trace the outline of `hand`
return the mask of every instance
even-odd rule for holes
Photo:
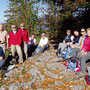
[[[9,47],[9,45],[7,45],[7,50]]]
[[[31,44],[29,41],[28,44]]]
[[[65,43],[65,41],[62,42]]]
[[[68,45],[70,45],[70,43],[65,43]]]
[[[40,46],[43,47],[44,47],[44,45]]]
[[[4,58],[0,57],[0,61]]]
[[[87,55],[87,52],[83,51],[81,51],[82,55]]]
[[[82,53],[82,55],[87,55],[87,52],[83,52],[85,53]]]

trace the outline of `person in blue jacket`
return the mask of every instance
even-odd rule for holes
[[[3,51],[2,47],[0,47],[0,68],[4,65],[5,61],[4,59],[5,57],[5,53]]]

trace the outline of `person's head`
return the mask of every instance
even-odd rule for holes
[[[42,33],[41,36],[43,39],[46,37],[45,33]]]
[[[77,36],[79,35],[79,31],[75,30],[74,31],[74,35]]]
[[[81,35],[84,36],[85,36],[86,32],[86,31],[83,27],[81,30]]]
[[[24,23],[22,23],[21,22],[20,27],[23,31],[25,28],[25,27]]]
[[[33,34],[32,33],[31,38],[35,38],[35,35]]]
[[[0,31],[4,30],[3,29],[3,24],[0,24]]]
[[[90,37],[90,28],[87,28],[87,36]]]
[[[71,34],[71,30],[67,30],[67,35],[70,35]]]
[[[15,31],[16,29],[16,25],[12,25],[12,30]]]

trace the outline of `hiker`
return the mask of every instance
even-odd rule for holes
[[[80,38],[79,31],[75,30],[74,31],[74,37],[73,42],[70,43],[70,47],[74,48],[75,47],[76,47],[78,43]]]
[[[36,41],[35,36],[33,33],[30,38],[29,36],[28,45],[28,56],[31,56],[32,54],[33,51],[34,53]]]
[[[0,68],[4,65],[5,61],[4,59],[5,57],[5,52],[4,54],[3,49],[4,48],[0,47]]]
[[[0,48],[1,46],[5,54],[6,46],[5,48],[7,41],[8,43],[8,34],[6,30],[4,30],[3,25],[4,24],[0,24]]]
[[[21,45],[23,50],[24,56],[23,54],[24,58],[23,56],[24,60],[26,60],[28,56],[28,46],[27,48],[28,40],[28,32],[25,28],[24,24],[23,22],[20,26],[20,29],[17,31],[21,34],[22,40],[22,45]]]
[[[86,36],[88,35],[86,35],[86,31],[83,27],[81,30],[81,36],[79,40],[77,45],[75,45],[72,49],[72,53],[75,52],[76,52],[76,48],[82,49],[83,44]]]
[[[36,54],[40,52],[42,53],[48,46],[48,38],[47,38],[45,33],[42,33],[41,37],[40,42],[35,51],[34,54]]]
[[[71,35],[71,30],[67,30],[67,35],[65,39],[64,38],[63,43],[59,43],[58,50],[56,53],[57,57],[58,55],[58,53],[62,52],[65,48],[65,47],[69,46],[71,42],[73,42],[74,37],[75,36]]]
[[[9,45],[11,48],[12,57],[13,57],[12,61],[9,63],[14,64],[16,63],[15,54],[15,52],[16,50],[19,56],[19,60],[18,61],[19,63],[23,63],[22,53],[21,46],[21,38],[22,40],[21,36],[16,27],[16,25],[12,25],[12,30],[9,34]]]
[[[78,43],[78,47],[81,48],[82,48],[84,41],[85,37],[87,36],[86,31],[83,27],[81,30],[81,36]]]
[[[81,72],[77,73],[80,74],[81,74],[85,72],[86,70],[85,62],[89,59],[90,59],[90,28],[88,28],[87,31],[87,36],[85,38],[84,43],[81,50],[81,48],[75,48],[72,53],[72,57],[76,57],[77,56],[79,58],[81,66]]]

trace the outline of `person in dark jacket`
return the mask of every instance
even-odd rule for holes
[[[4,52],[1,46],[0,49],[0,68],[4,65],[5,61],[5,59],[4,61],[5,56]]]
[[[70,43],[70,46],[73,48],[77,46],[80,38],[79,31],[75,30],[74,31],[74,37],[73,42]]]
[[[67,30],[66,34],[67,32],[67,36],[66,37],[63,41],[63,43],[59,43],[58,50],[56,53],[56,54],[58,57],[58,53],[62,52],[66,47],[70,45],[71,42],[73,42],[74,37],[75,36],[71,35],[71,30]]]

